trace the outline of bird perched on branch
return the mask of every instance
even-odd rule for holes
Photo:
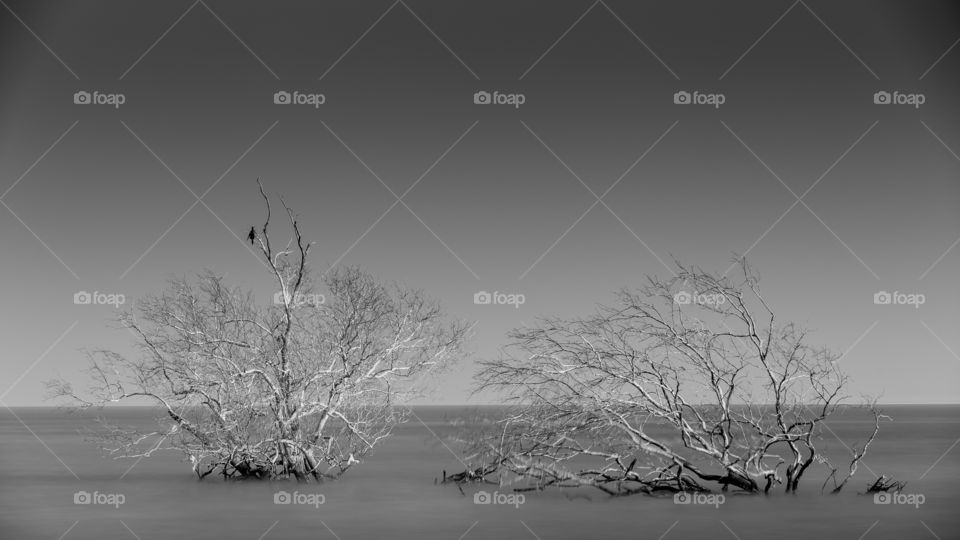
[[[252,225],[249,232],[247,237],[251,244],[253,245],[256,237],[255,229]]]

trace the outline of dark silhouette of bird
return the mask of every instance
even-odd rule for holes
[[[247,237],[251,244],[253,245],[256,237],[255,228],[251,227]]]

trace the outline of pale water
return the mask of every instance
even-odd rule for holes
[[[734,539],[960,539],[960,448],[952,448],[960,438],[960,406],[888,406],[893,422],[886,423],[857,475],[841,496],[819,495],[822,474],[810,474],[797,497],[778,493],[768,497],[728,496],[721,506],[675,505],[672,498],[631,497],[613,498],[585,489],[527,494],[521,506],[474,504],[472,487],[462,496],[455,486],[433,484],[443,469],[453,473],[464,468],[439,440],[456,430],[451,421],[472,415],[473,409],[454,407],[422,407],[413,409],[426,425],[414,420],[397,431],[395,436],[338,482],[307,486],[284,483],[227,483],[212,477],[199,482],[178,454],[162,454],[134,463],[106,458],[76,431],[87,419],[52,409],[28,408],[0,409],[0,539],[240,539],[328,538],[449,539],[558,539],[562,538],[633,539],[729,538]],[[875,504],[873,497],[857,495],[874,477],[871,471],[908,482],[903,494],[922,495],[922,504]],[[847,446],[861,440],[870,431],[869,419],[848,414],[831,421],[829,426]],[[323,494],[323,505],[274,505],[275,491],[299,491],[301,496]],[[120,507],[74,504],[74,493],[123,494]],[[153,419],[152,411],[130,408],[111,412],[120,421],[142,424]],[[844,446],[828,432],[823,443],[830,455],[839,456]]]

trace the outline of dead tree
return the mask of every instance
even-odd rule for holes
[[[423,376],[443,369],[458,357],[467,329],[461,322],[445,323],[442,311],[419,291],[383,286],[357,268],[338,269],[323,275],[315,288],[307,264],[309,249],[293,211],[281,200],[293,237],[282,247],[273,245],[271,202],[260,186],[266,209],[265,221],[253,239],[276,287],[275,304],[259,304],[251,292],[227,286],[222,277],[209,271],[194,280],[174,279],[161,295],[149,297],[138,304],[138,316],[126,312],[119,321],[138,337],[139,356],[128,357],[106,350],[91,354],[91,385],[87,392],[76,392],[64,379],[48,383],[54,396],[68,397],[82,408],[146,400],[161,410],[157,429],[145,431],[104,422],[96,434],[103,447],[114,457],[141,457],[169,448],[183,453],[200,479],[215,472],[225,478],[250,479],[290,477],[301,481],[337,477],[359,462],[405,418],[403,403],[421,389]]]
[[[652,277],[640,291],[622,290],[614,306],[601,306],[593,316],[573,319],[542,319],[537,327],[513,330],[511,347],[498,359],[484,362],[477,378],[479,391],[496,391],[513,405],[512,413],[481,435],[467,435],[461,439],[469,458],[481,464],[459,481],[495,476],[499,482],[523,482],[533,488],[589,486],[614,495],[720,489],[760,494],[782,483],[786,492],[796,492],[805,474],[818,457],[817,446],[824,421],[840,407],[847,378],[838,368],[839,355],[808,343],[808,331],[792,323],[779,325],[759,290],[757,274],[740,258],[737,278],[717,276],[678,263],[676,278],[665,282]],[[866,445],[852,457],[853,470],[866,451]]]

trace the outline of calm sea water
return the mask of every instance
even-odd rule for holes
[[[620,538],[853,539],[960,539],[960,447],[960,406],[892,406],[885,408],[895,421],[886,423],[855,479],[839,497],[818,494],[823,475],[810,475],[798,496],[775,495],[768,497],[727,496],[722,505],[678,505],[670,498],[630,497],[613,499],[586,489],[527,494],[522,505],[474,505],[473,488],[462,495],[456,487],[433,484],[443,470],[463,470],[455,455],[437,440],[461,428],[451,425],[456,419],[470,417],[476,409],[441,407],[414,408],[419,418],[399,429],[394,437],[339,481],[303,487],[287,483],[228,483],[212,478],[198,482],[178,454],[160,454],[136,463],[109,459],[77,432],[90,419],[52,409],[32,408],[0,409],[0,539],[245,539],[323,538],[500,539]],[[870,432],[869,419],[848,413],[831,421],[823,445],[835,457]],[[875,504],[872,497],[858,495],[875,474],[891,475],[908,483],[904,492],[923,504]],[[124,495],[121,506],[73,504],[77,492]],[[152,412],[131,408],[111,411],[118,420],[139,424],[150,422]],[[323,505],[274,505],[277,490],[297,491],[301,501],[323,501]]]

